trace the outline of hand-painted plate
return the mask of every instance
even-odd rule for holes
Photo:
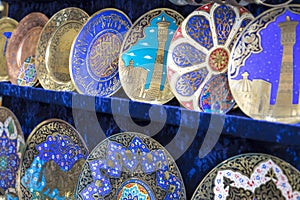
[[[64,121],[56,119],[51,119],[41,123],[32,131],[27,140],[25,151],[21,165],[21,169],[19,181],[19,197],[22,199],[74,199],[74,195],[76,187],[78,176],[88,155],[88,150],[83,140],[80,135],[71,125]]]
[[[168,152],[156,141],[149,137],[141,134],[129,132],[119,133],[106,139],[97,145],[90,154],[79,177],[76,192],[76,196],[78,200],[103,199],[114,199],[121,200],[128,199],[165,200],[169,199],[186,200],[186,195],[184,185],[179,171],[175,162]]]
[[[244,154],[229,159],[212,170],[201,182],[194,193],[192,200],[200,199],[203,200],[216,200],[257,199],[279,199],[286,200],[291,199],[296,200],[300,199],[300,172],[293,167],[291,165],[280,159],[270,155],[260,154]]]
[[[9,41],[6,55],[9,79],[12,84],[17,84],[17,78],[21,67],[25,60],[30,56],[35,56],[36,49],[40,34],[44,26],[48,20],[47,16],[41,13],[37,12],[33,12],[24,17],[19,23],[12,35]]]
[[[20,166],[20,162],[22,158],[25,146],[24,138],[21,127],[18,120],[14,114],[8,109],[4,107],[0,107],[0,196],[5,196],[9,194],[13,194],[17,195],[16,185],[16,181],[18,176]]]
[[[183,17],[175,11],[165,8],[160,9],[156,9],[148,12],[142,16],[135,22],[124,40],[122,47],[119,63],[119,67],[120,79],[124,90],[128,97],[133,100],[143,102],[157,104],[163,104],[169,101],[174,97],[170,89],[166,76],[166,61],[168,48],[174,33],[179,25],[183,21]]]
[[[71,77],[76,89],[80,93],[95,96],[111,96],[120,89],[121,85],[119,78],[118,67],[118,59],[122,42],[123,42],[124,36],[131,26],[131,22],[124,12],[115,9],[103,9],[91,16],[82,29],[76,38],[72,46],[70,58],[70,63],[69,68]]]
[[[188,109],[207,112],[222,113],[228,112],[235,104],[229,88],[227,73],[228,62],[231,50],[237,37],[246,26],[253,18],[252,14],[242,7],[236,7],[224,4],[210,3],[199,8],[190,14],[181,25],[176,32],[170,46],[167,62],[168,70],[168,78],[172,91],[181,104]]]
[[[13,19],[6,17],[0,19],[0,81],[8,81],[9,79],[7,71],[7,67],[6,56],[8,42],[12,34],[13,30],[17,27],[18,23],[18,22]]]
[[[300,47],[300,6],[296,5],[291,6],[271,9],[263,13],[254,20],[242,34],[234,47],[230,62],[229,71],[229,82],[232,93],[238,105],[245,114],[256,119],[289,123],[300,122],[300,116]]]
[[[21,86],[30,86],[32,87],[36,85],[38,81],[37,78],[36,73],[35,60],[35,56],[30,56],[26,59],[25,60],[20,69],[17,80],[17,84]]]
[[[38,79],[43,88],[51,90],[64,91],[72,91],[75,89],[70,77],[69,70],[69,64],[70,50],[73,42],[75,38],[81,29],[83,25],[87,20],[89,16],[87,13],[80,9],[71,7],[59,11],[51,17],[43,29],[38,44],[36,52],[36,58],[37,73]]]

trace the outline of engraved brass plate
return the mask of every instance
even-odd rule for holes
[[[103,199],[114,199],[118,200],[133,199],[157,200],[162,199],[186,200],[186,196],[184,184],[179,170],[174,160],[170,155],[165,148],[161,146],[158,142],[147,136],[138,133],[128,132],[124,132],[112,136],[99,143],[92,151],[87,159],[79,178],[76,191],[76,196],[78,200]]]
[[[70,64],[69,66],[71,77],[76,89],[80,93],[95,96],[111,96],[120,89],[121,85],[119,78],[118,65],[118,60],[121,46],[125,34],[131,26],[131,22],[127,15],[119,10],[110,8],[101,10],[94,14],[86,23],[76,38],[73,44],[70,57]]]
[[[59,11],[51,17],[45,26],[42,32],[37,48],[36,52],[36,56],[37,76],[40,83],[43,88],[51,90],[64,91],[72,91],[75,89],[70,77],[69,70],[69,61],[70,51],[73,41],[81,29],[83,25],[87,20],[89,16],[86,12],[78,8],[71,7]]]
[[[264,199],[276,199],[284,200],[291,199],[296,200],[300,199],[300,172],[288,163],[274,156],[262,154],[244,154],[229,159],[212,170],[201,182],[194,193],[192,200],[232,200],[243,199],[247,200]]]
[[[24,150],[25,146],[25,142],[21,127],[19,122],[15,115],[9,109],[4,107],[0,107],[0,181],[0,198],[2,199],[8,195],[13,196],[17,196],[17,189],[16,191],[17,183],[16,181],[18,176],[20,165]]]
[[[226,113],[231,110],[235,103],[229,87],[227,72],[229,57],[233,46],[237,38],[245,27],[253,18],[252,14],[244,8],[225,4],[209,3],[200,7],[189,15],[183,22],[180,27],[176,32],[171,43],[168,53],[167,65],[168,78],[172,91],[181,104],[188,109],[213,113]]]
[[[148,12],[142,16],[135,22],[125,38],[122,47],[119,62],[119,67],[120,79],[124,90],[128,97],[133,100],[143,102],[157,104],[163,104],[171,100],[174,96],[171,91],[167,78],[166,69],[166,63],[167,53],[170,43],[177,28],[183,20],[183,17],[177,12],[173,10],[165,8],[160,9],[156,9]]]
[[[20,199],[75,199],[74,195],[78,177],[84,163],[88,155],[88,150],[81,136],[71,125],[64,121],[57,119],[50,119],[41,123],[32,131],[27,140],[24,156],[22,161],[18,189]]]
[[[6,57],[8,42],[11,37],[13,30],[17,27],[18,23],[16,20],[6,17],[0,19],[0,81],[8,81],[9,79],[7,71],[7,66]]]
[[[292,5],[279,8],[270,9],[263,13],[250,23],[248,27],[241,35],[233,49],[229,67],[229,82],[232,93],[238,105],[245,114],[255,119],[289,123],[300,122],[300,48],[300,27],[299,23],[300,19],[300,6],[296,5]]]
[[[24,17],[19,23],[12,35],[9,41],[7,49],[6,55],[8,70],[9,79],[12,84],[17,84],[17,78],[21,67],[25,60],[30,56],[35,56],[36,49],[40,34],[44,26],[48,20],[47,16],[41,13],[37,12],[33,12]]]

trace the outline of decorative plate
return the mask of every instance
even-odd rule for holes
[[[300,122],[300,66],[300,27],[299,23],[300,19],[300,6],[296,5],[283,7],[271,9],[258,16],[254,21],[249,24],[248,28],[244,31],[234,47],[230,62],[229,73],[229,82],[232,93],[238,105],[245,114],[256,119],[274,121],[288,123]]]
[[[121,86],[119,78],[118,67],[118,59],[124,36],[131,26],[131,21],[126,15],[126,14],[119,10],[110,8],[111,9],[104,9],[99,11],[89,18],[76,38],[72,46],[70,58],[70,70],[71,78],[75,86],[76,90],[80,93],[96,96],[110,96],[119,90]]]
[[[51,119],[41,123],[32,131],[27,140],[24,156],[21,164],[20,181],[18,190],[20,199],[74,199],[74,195],[76,187],[78,176],[88,155],[88,150],[83,140],[80,135],[71,125],[64,121],[56,119]]]
[[[173,10],[165,8],[160,9],[156,9],[148,12],[142,16],[135,22],[124,40],[119,61],[120,70],[119,68],[121,82],[124,90],[128,97],[133,100],[142,102],[158,104],[164,104],[174,97],[170,89],[166,76],[166,65],[167,51],[174,33],[179,25],[183,21],[183,17],[180,14]]]
[[[19,23],[12,35],[10,39],[7,48],[6,60],[7,59],[8,74],[10,82],[17,85],[17,78],[21,67],[25,60],[30,56],[34,56],[41,31],[48,20],[47,16],[41,13],[37,12],[33,12],[24,17]]]
[[[7,71],[7,67],[6,56],[8,42],[12,34],[13,30],[17,27],[18,23],[16,20],[6,17],[0,19],[0,81],[8,81],[9,79]]]
[[[79,200],[86,199],[115,199],[122,200],[137,199],[154,200],[158,199],[162,200],[173,199],[186,199],[186,195],[183,180],[175,162],[168,152],[156,141],[149,137],[138,133],[126,132],[111,136],[97,145],[90,154],[79,177],[76,192],[76,196]]]
[[[212,170],[202,181],[197,188],[191,200],[201,199],[202,200],[225,200],[248,199],[279,199],[286,200],[291,199],[296,200],[300,200],[300,172],[284,161],[270,155],[260,154],[244,154],[229,159]]]
[[[35,56],[30,56],[26,59],[25,59],[24,63],[23,63],[19,72],[17,80],[17,84],[21,86],[35,86],[37,83],[38,82],[36,74],[35,60]]]
[[[7,195],[15,196],[17,195],[16,186],[16,181],[19,171],[20,165],[20,161],[23,155],[25,144],[24,138],[21,127],[18,120],[14,114],[9,109],[4,107],[0,107],[0,198]]]
[[[39,81],[43,88],[51,90],[64,91],[72,91],[75,89],[70,77],[69,70],[69,63],[70,51],[73,41],[81,29],[83,25],[87,20],[89,16],[86,12],[78,8],[71,7],[62,10],[53,15],[47,23],[42,31],[40,39],[37,46],[36,55],[37,74]]]
[[[227,73],[228,62],[230,53],[237,37],[246,26],[254,17],[244,8],[223,4],[211,3],[200,7],[189,15],[183,22],[176,32],[170,46],[167,62],[168,70],[168,78],[172,91],[181,104],[188,109],[207,112],[222,113],[228,112],[235,104],[229,88]]]

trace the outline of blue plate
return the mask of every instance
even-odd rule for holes
[[[32,131],[27,140],[26,146],[21,166],[19,189],[19,197],[22,199],[55,199],[59,200],[68,199],[74,199],[74,195],[78,177],[82,167],[88,155],[88,150],[83,140],[80,135],[71,125],[64,121],[56,119],[51,119],[41,123]]]
[[[76,192],[76,198],[80,200],[101,199],[108,199],[127,200],[125,199],[166,200],[175,199],[185,200],[186,196],[184,184],[180,173],[174,160],[170,155],[165,148],[161,146],[158,142],[149,137],[142,134],[129,132],[125,132],[111,136],[97,145],[90,154],[79,177]]]
[[[70,56],[70,66],[69,64],[71,78],[74,84],[76,89],[79,93],[97,96],[111,96],[120,89],[121,85],[119,78],[118,67],[118,61],[120,49],[123,41],[124,36],[131,26],[131,21],[124,13],[116,9],[103,9],[91,16],[85,24],[73,43]]]

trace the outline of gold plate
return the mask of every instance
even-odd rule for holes
[[[0,107],[0,181],[0,199],[6,199],[7,195],[12,197],[17,195],[17,183],[16,181],[18,176],[20,165],[24,150],[25,146],[25,142],[20,123],[17,118],[12,111],[5,107]]]
[[[71,80],[69,72],[69,59],[70,51],[73,41],[85,22],[88,20],[89,15],[81,9],[71,7],[61,10],[52,16],[45,26],[41,34],[41,35],[36,52],[36,56],[37,76],[39,81],[43,88],[51,90],[64,91],[74,91],[74,86]]]
[[[21,165],[18,189],[20,199],[75,199],[74,195],[78,177],[82,167],[88,155],[88,150],[83,139],[73,126],[62,120],[56,119],[49,119],[38,124],[36,128],[32,131],[27,140],[23,158]]]
[[[284,7],[269,9],[254,19],[246,28],[238,39],[233,49],[229,63],[228,75],[230,88],[233,96],[241,110],[247,115],[258,120],[263,120],[286,123],[296,123],[300,121],[300,60],[300,53],[299,49],[300,41],[300,5],[290,5]]]
[[[17,78],[21,67],[25,59],[31,56],[35,56],[36,47],[38,42],[41,31],[44,26],[48,20],[47,16],[43,14],[38,12],[34,12],[29,14],[22,19],[14,31],[10,39],[8,44],[6,57],[7,61],[8,73],[9,79],[13,84],[17,84]]]
[[[0,61],[0,81],[8,81],[9,79],[7,72],[6,54],[7,50],[8,42],[12,34],[13,30],[17,27],[18,23],[16,20],[6,17],[0,19]]]
[[[229,159],[216,167],[203,179],[197,188],[191,200],[235,200],[239,199],[252,200],[265,200],[269,199],[276,200],[300,200],[300,172],[288,163],[274,156],[263,154],[244,154]]]

